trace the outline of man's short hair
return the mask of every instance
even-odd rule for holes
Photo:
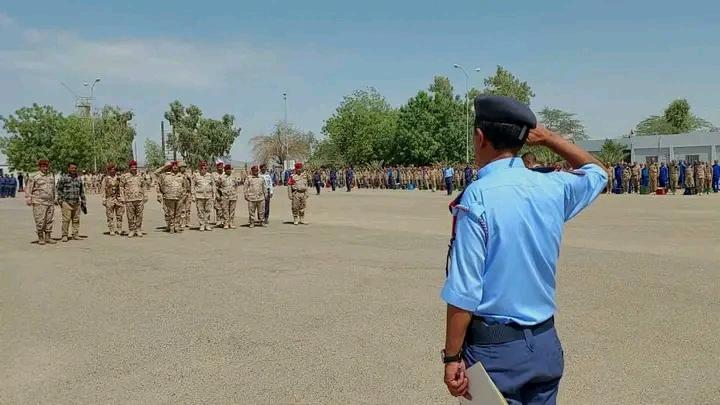
[[[524,145],[526,136],[522,136],[523,131],[527,131],[526,127],[520,125],[485,121],[476,121],[475,127],[480,129],[484,135],[496,150],[515,150],[519,149]]]
[[[74,162],[69,162],[67,166],[68,167],[72,166],[73,165],[77,167],[78,165]]]

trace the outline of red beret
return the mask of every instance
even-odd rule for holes
[[[42,158],[44,159],[39,159],[38,161],[38,165],[49,165],[49,161],[50,160]]]
[[[178,166],[178,161],[172,161],[171,164],[171,166]]]
[[[296,170],[298,169],[302,169],[303,167],[303,163],[300,162],[296,162],[294,166]]]
[[[137,167],[137,165],[138,165],[136,160],[131,160],[128,165],[129,167],[133,167],[133,166]]]
[[[226,169],[230,169],[233,167],[229,164],[225,164],[224,167]]]

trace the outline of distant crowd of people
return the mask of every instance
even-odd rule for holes
[[[17,192],[23,190],[23,182],[25,177],[21,172],[16,177],[10,174],[0,175],[0,198],[15,198]]]
[[[674,194],[680,189],[684,189],[684,194],[708,194],[712,191],[716,193],[720,190],[720,166],[717,160],[712,164],[700,161],[690,162],[673,160],[667,165],[663,162],[659,165],[654,161],[648,164],[619,162],[615,165],[607,164],[608,172],[608,190],[616,194],[631,193],[651,194],[661,190],[668,190]]]

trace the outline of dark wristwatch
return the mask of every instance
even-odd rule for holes
[[[445,350],[443,350],[445,349],[441,350],[441,355],[443,363],[446,364],[454,362],[460,362],[462,359],[462,350],[460,350],[457,354],[448,356]]]

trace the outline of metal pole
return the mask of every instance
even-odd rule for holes
[[[96,78],[90,87],[90,116],[92,127],[93,152],[94,172],[97,173],[97,145],[95,131],[95,127],[93,111],[94,99],[94,86],[101,80],[98,78]]]
[[[164,125],[164,121],[161,121],[161,146],[163,155],[163,159],[165,159],[165,155],[166,151],[165,146],[165,136]]]
[[[285,169],[287,169],[287,165],[289,150],[289,135],[287,131],[287,93],[283,93],[284,109],[284,121],[283,130],[285,133],[285,156],[284,163]]]
[[[466,124],[465,131],[466,139],[466,163],[470,163],[469,154],[469,90],[468,86],[469,76],[467,72],[462,65],[454,64],[453,67],[461,70],[465,77],[465,86],[466,116]]]

